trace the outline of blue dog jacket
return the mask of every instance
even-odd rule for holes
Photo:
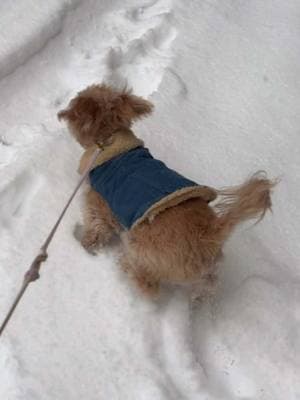
[[[89,175],[91,187],[96,191],[105,199],[117,219],[125,228],[130,229],[135,222],[139,219],[156,203],[157,203],[165,197],[181,189],[198,186],[196,183],[182,176],[168,167],[162,162],[153,158],[148,149],[141,147],[137,147],[110,160],[94,168]]]

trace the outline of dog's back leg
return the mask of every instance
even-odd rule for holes
[[[155,297],[158,295],[160,286],[159,281],[156,277],[148,271],[141,265],[132,260],[125,254],[123,254],[120,260],[120,263],[123,270],[140,290],[146,295],[150,297]]]

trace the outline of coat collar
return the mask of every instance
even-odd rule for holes
[[[140,146],[144,146],[144,142],[136,137],[133,132],[129,129],[124,129],[116,131],[109,142],[105,144],[101,144],[103,149],[96,161],[95,165],[98,166],[111,159],[123,153],[138,147]],[[82,174],[90,160],[92,155],[97,147],[96,144],[86,149],[81,158],[80,163],[78,170],[79,173]]]

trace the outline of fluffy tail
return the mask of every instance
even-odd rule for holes
[[[267,179],[266,174],[262,172],[258,172],[242,185],[218,191],[218,195],[220,196],[220,201],[214,206],[218,216],[216,230],[217,228],[219,239],[224,240],[239,223],[251,219],[257,219],[258,223],[264,216],[267,210],[271,209],[271,194],[272,188],[276,185],[276,181],[273,182]]]

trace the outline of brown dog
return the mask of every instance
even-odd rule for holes
[[[200,283],[208,288],[215,280],[216,261],[222,253],[222,246],[238,223],[249,219],[263,217],[266,211],[271,207],[270,192],[274,184],[260,174],[255,174],[252,178],[240,186],[221,191],[199,186],[182,190],[171,195],[148,210],[130,229],[124,229],[103,197],[91,188],[87,191],[83,232],[81,243],[85,249],[90,250],[107,244],[115,233],[120,234],[122,245],[121,266],[146,294],[157,294],[161,282],[182,283]],[[83,170],[97,144],[101,144],[104,148],[97,161],[98,166],[132,150],[143,146],[143,142],[136,137],[130,129],[133,122],[151,113],[154,106],[148,101],[132,94],[128,91],[118,91],[105,85],[93,85],[79,93],[70,103],[68,108],[59,112],[58,117],[66,121],[71,132],[76,139],[86,150],[81,160],[79,171]],[[208,204],[219,195],[219,201],[213,208]]]

